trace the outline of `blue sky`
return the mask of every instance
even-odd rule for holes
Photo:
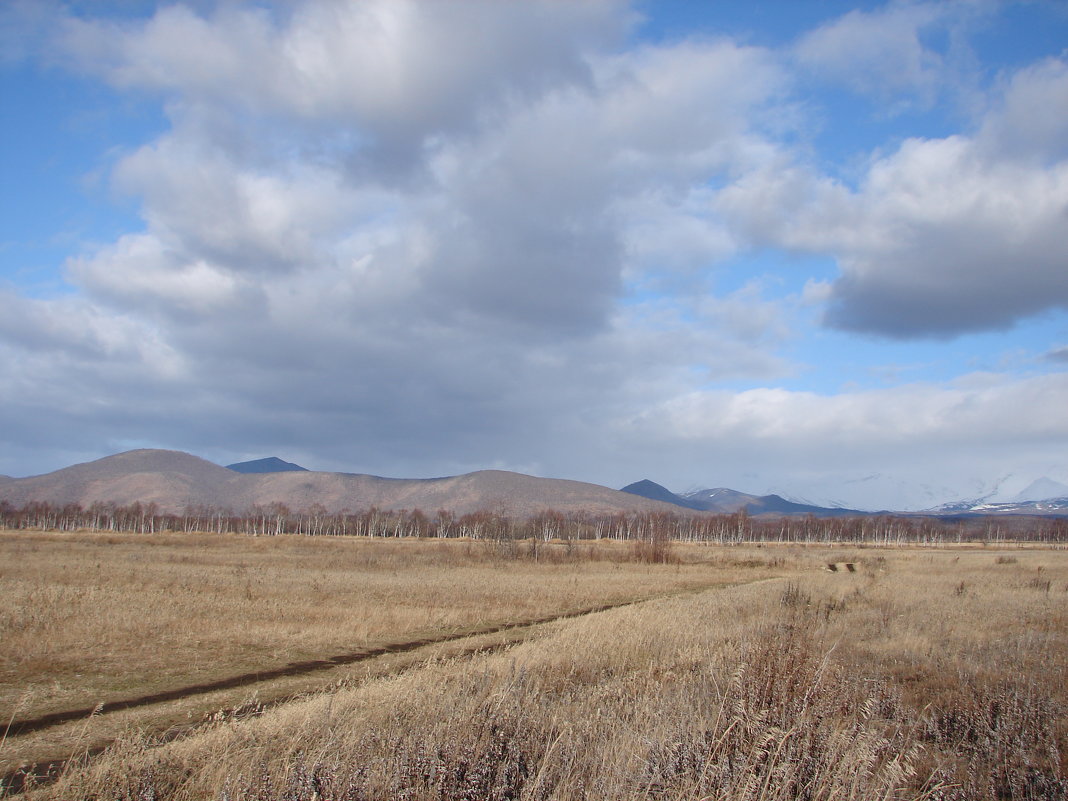
[[[1060,2],[552,2],[369,0],[362,2],[14,2],[0,7],[0,99],[3,184],[0,237],[0,474],[31,475],[136,446],[182,449],[222,463],[274,454],[309,467],[419,477],[494,467],[618,486],[647,477],[677,491],[717,485],[869,508],[914,509],[964,497],[1009,498],[1043,475],[1068,483],[1068,6]]]

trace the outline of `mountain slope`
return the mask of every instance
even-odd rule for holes
[[[218,465],[183,452],[144,449],[131,451],[76,465],[43,475],[13,480],[0,485],[0,496],[18,506],[34,501],[88,506],[97,501],[113,502],[120,505],[156,503],[160,508],[169,511],[180,511],[189,505],[221,505],[236,474]]]

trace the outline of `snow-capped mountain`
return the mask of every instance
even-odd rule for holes
[[[939,514],[970,513],[995,514],[1055,514],[1068,512],[1068,486],[1045,476],[1031,482],[1021,490],[1011,493],[1004,488],[1006,481],[995,491],[979,497],[942,504],[928,511]]]

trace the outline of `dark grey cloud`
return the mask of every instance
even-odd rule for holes
[[[1053,208],[1043,219],[1037,219],[1023,231],[991,219],[984,227],[981,214],[964,220],[930,225],[918,221],[899,232],[901,242],[878,253],[843,260],[843,276],[834,283],[825,321],[834,327],[904,339],[924,337],[947,338],[969,332],[1008,329],[1018,321],[1053,308],[1068,309],[1068,252],[1062,238],[1063,224]],[[1040,217],[1033,208],[1027,213]]]
[[[1068,239],[1063,235],[1068,221],[1068,160],[1064,160],[1068,126],[1061,115],[1042,114],[1038,106],[1068,99],[1068,62],[1051,60],[1016,73],[975,134],[936,140],[910,140],[894,155],[875,163],[859,196],[853,198],[861,228],[842,243],[842,278],[834,285],[826,321],[833,326],[902,338],[953,336],[964,332],[1003,329],[1046,310],[1068,308]]]

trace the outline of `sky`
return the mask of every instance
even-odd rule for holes
[[[422,478],[493,468],[619,487],[646,477],[678,492],[715,486],[867,509],[921,509],[965,498],[1009,499],[1039,477],[1068,483],[1068,4],[1058,0],[906,2],[679,0],[366,0],[138,2],[5,0],[0,6],[0,474],[25,477],[137,447],[180,449],[222,464],[272,455],[315,469]]]

